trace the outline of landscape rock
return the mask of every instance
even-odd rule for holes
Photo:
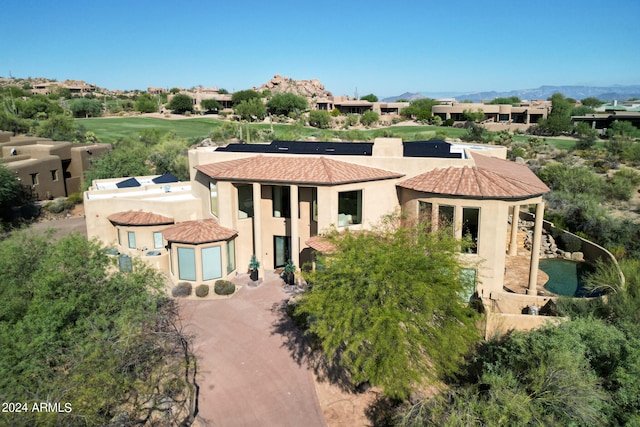
[[[571,260],[580,262],[584,261],[584,256],[583,252],[574,252],[572,253],[571,254]]]

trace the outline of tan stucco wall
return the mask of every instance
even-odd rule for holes
[[[116,229],[108,219],[108,215],[131,210],[149,212],[173,218],[175,222],[200,219],[199,213],[201,206],[201,201],[195,198],[189,193],[179,193],[175,192],[170,196],[164,197],[156,195],[133,197],[118,197],[95,199],[90,197],[97,192],[85,192],[84,199],[85,216],[87,220],[87,232],[89,237],[97,237],[106,245],[114,245],[117,240]],[[123,195],[140,192],[141,187],[130,189],[111,190],[112,195]],[[148,188],[160,188],[164,185],[155,185]],[[106,191],[99,194],[110,193]],[[179,197],[184,195],[186,198]]]
[[[513,330],[522,331],[527,331],[540,328],[545,325],[558,325],[569,319],[562,317],[539,316],[520,314],[510,314],[494,313],[488,312],[486,321],[485,339],[489,339],[503,335]]]
[[[10,170],[14,171],[19,179],[21,184],[27,186],[31,186],[32,190],[38,195],[41,200],[46,200],[50,198],[66,196],[64,179],[61,160],[58,156],[43,156],[37,159],[31,159],[6,162],[5,166]],[[37,174],[37,184],[32,184],[32,174]],[[56,179],[51,175],[54,170],[56,171]]]
[[[478,273],[476,290],[481,297],[497,292],[502,292],[504,281],[505,263],[509,208],[513,205],[514,201],[509,201],[436,196],[402,188],[401,195],[402,211],[410,217],[417,218],[419,201],[429,202],[433,204],[434,216],[436,207],[442,205],[453,206],[455,212],[454,231],[457,237],[462,237],[462,208],[479,208],[478,243],[476,254],[460,254],[460,258],[467,267],[476,269]],[[542,198],[539,197],[517,202],[519,204],[538,203]]]

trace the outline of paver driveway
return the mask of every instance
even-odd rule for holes
[[[189,325],[187,331],[196,335],[194,348],[199,360],[199,417],[203,425],[228,426],[303,426],[307,427],[326,426],[316,394],[311,372],[305,364],[299,365],[295,360],[285,344],[287,339],[277,332],[275,325],[282,324],[281,312],[275,309],[286,297],[279,279],[265,281],[259,288],[242,287],[231,299],[219,300],[181,300],[180,304],[183,321]]]

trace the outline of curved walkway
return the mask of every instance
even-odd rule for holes
[[[287,345],[288,339],[274,327],[283,323],[281,305],[286,296],[280,278],[274,277],[255,289],[245,285],[229,300],[180,300],[180,305],[183,321],[187,328],[187,332],[195,335],[194,346],[198,361],[198,383],[200,387],[198,422],[202,425],[229,426],[326,426],[318,401],[311,372],[306,364],[299,364],[293,357]]]

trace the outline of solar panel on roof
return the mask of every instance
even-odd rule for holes
[[[119,188],[125,188],[140,187],[141,185],[139,181],[135,178],[128,178],[128,179],[121,181],[115,185]]]
[[[164,174],[152,179],[152,182],[156,184],[169,183],[177,182],[179,181],[175,176],[170,173],[166,173]]]
[[[230,144],[225,147],[217,148],[217,151],[232,152],[272,153],[301,154],[349,155],[372,156],[373,143],[354,143],[332,142],[319,142],[315,141],[311,142],[297,141],[281,141],[277,140],[267,144]]]

